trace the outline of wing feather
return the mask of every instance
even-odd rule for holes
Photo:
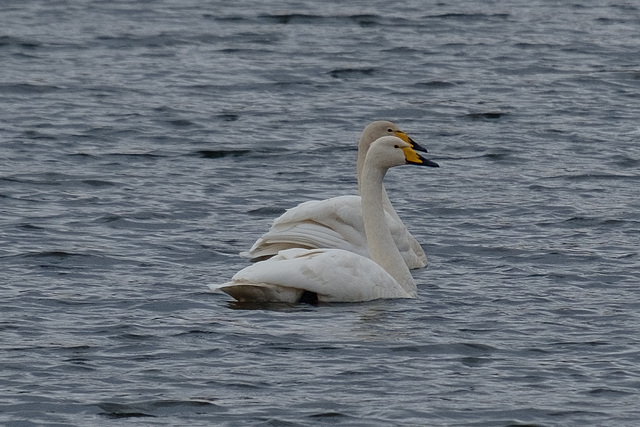
[[[315,201],[308,201],[288,210],[275,220],[270,230],[258,239],[249,251],[240,254],[245,257],[257,260],[273,256],[282,250],[297,247],[309,249],[320,248],[332,248],[346,250],[367,257],[369,256],[364,229],[360,196],[350,195]],[[422,248],[403,223],[397,221],[392,215],[386,214],[387,221],[395,242],[409,268],[421,268],[427,265],[426,256]]]
[[[319,249],[313,250],[293,249],[282,251],[273,258],[253,264],[236,273],[230,282],[212,288],[219,289],[237,298],[251,298],[247,289],[254,287],[262,288],[253,297],[284,302],[295,302],[296,295],[300,295],[302,291],[315,292],[318,296],[318,302],[350,302],[367,301],[382,298],[409,298],[413,296],[407,294],[392,276],[370,259],[347,251],[336,249]],[[298,290],[298,293],[292,292],[288,289]]]

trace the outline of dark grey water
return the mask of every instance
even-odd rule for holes
[[[302,2],[65,1],[4,2],[0,16],[0,423],[7,425],[200,425],[633,426],[640,420],[640,59],[640,6],[634,1],[523,2],[519,1],[426,2]],[[336,305],[239,309],[224,295],[207,292],[206,284],[224,281],[247,263],[236,254],[248,248],[278,214],[301,201],[355,193],[355,143],[363,127],[373,119],[392,119],[429,150],[441,169],[395,168],[386,183],[398,212],[425,247],[430,267],[414,272],[420,299]]]

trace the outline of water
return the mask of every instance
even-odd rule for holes
[[[1,315],[0,423],[10,426],[49,425],[226,425],[633,426],[640,418],[640,353],[639,244],[640,124],[639,5],[630,1],[536,2],[405,2],[393,7],[386,2],[182,2],[6,1],[0,16],[0,249]],[[355,192],[355,143],[363,127],[373,119],[392,119],[431,152],[441,169],[395,168],[385,182],[396,208],[429,255],[430,267],[413,272],[420,292],[417,300],[292,307],[238,307],[222,294],[208,293],[206,284],[224,282],[247,263],[236,254],[248,248],[278,214],[302,201]]]

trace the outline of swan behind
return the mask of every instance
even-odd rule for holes
[[[292,248],[334,248],[347,250],[366,257],[370,256],[366,242],[360,196],[352,195],[305,202],[288,210],[275,220],[269,231],[260,237],[248,251],[240,254],[254,261],[268,258],[285,249]],[[383,189],[383,202],[386,213],[386,220],[390,228],[395,243],[409,268],[424,268],[427,264],[427,258],[420,244],[411,234],[394,209],[385,191]],[[356,168],[359,190],[362,182],[362,172],[367,151],[373,142],[382,136],[396,136],[408,143],[417,151],[427,151],[421,147],[394,123],[387,121],[374,121],[365,128],[359,140]]]
[[[276,256],[249,266],[235,274],[230,282],[210,287],[214,289],[219,289],[240,301],[277,302],[295,303],[310,297],[319,302],[355,302],[386,298],[416,298],[417,289],[410,272],[394,241],[386,220],[386,214],[383,204],[383,178],[389,168],[405,164],[412,164],[437,167],[436,163],[423,158],[406,142],[396,136],[385,136],[375,141],[370,148],[363,165],[363,181],[360,189],[363,221],[370,254],[370,258],[342,249],[308,249],[296,248],[280,251]]]

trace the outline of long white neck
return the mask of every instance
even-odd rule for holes
[[[360,188],[360,192],[362,199],[362,210],[366,237],[371,259],[385,269],[403,288],[409,295],[415,297],[417,293],[417,288],[409,270],[393,239],[385,217],[385,211],[383,207],[383,196],[386,195],[384,190],[383,181],[386,169],[378,167],[370,162],[365,162],[362,172],[362,178]]]
[[[363,179],[362,177],[365,161],[367,151],[361,147],[359,147],[356,168],[357,179],[358,185],[358,191],[362,193],[362,183]],[[403,224],[401,219],[393,207],[387,194],[386,189],[382,185],[382,203],[385,210],[386,211],[393,216],[396,221]],[[362,146],[362,143],[359,145]]]

